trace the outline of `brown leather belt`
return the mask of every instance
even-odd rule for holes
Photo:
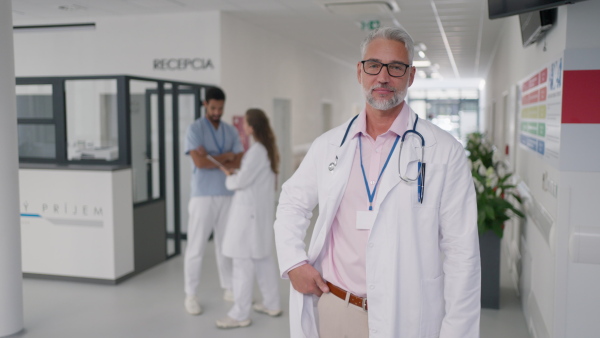
[[[341,299],[345,301],[348,294],[350,295],[349,299],[349,303],[354,305],[367,311],[368,309],[367,302],[367,298],[362,298],[346,291],[334,285],[329,282],[325,282],[329,288],[331,293]]]

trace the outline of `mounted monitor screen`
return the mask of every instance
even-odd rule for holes
[[[529,12],[536,11],[557,7],[566,4],[570,4],[586,0],[488,0],[488,12],[490,20]]]
[[[552,27],[556,20],[557,12],[557,8],[552,8],[552,9],[530,12],[519,15],[520,26],[523,46],[526,47],[534,43],[543,37],[546,31],[547,31]]]

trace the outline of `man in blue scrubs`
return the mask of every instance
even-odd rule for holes
[[[203,312],[198,300],[197,291],[200,282],[202,261],[205,247],[212,231],[214,236],[217,264],[221,286],[225,291],[224,299],[233,301],[232,286],[232,264],[231,259],[223,256],[221,250],[221,244],[227,221],[228,212],[233,192],[226,189],[225,184],[225,174],[206,156],[209,155],[228,168],[238,168],[243,154],[243,148],[236,129],[231,125],[221,121],[225,100],[225,94],[221,89],[214,87],[206,92],[204,104],[206,111],[206,116],[198,119],[188,128],[186,140],[186,154],[189,154],[193,162],[193,169],[191,187],[191,197],[188,208],[189,218],[187,237],[187,245],[184,260],[184,273],[186,298],[184,303],[186,311],[192,315],[198,315]]]

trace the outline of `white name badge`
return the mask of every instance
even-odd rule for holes
[[[356,220],[356,228],[360,230],[371,230],[373,226],[378,214],[378,210],[373,210],[371,211],[357,211]]]

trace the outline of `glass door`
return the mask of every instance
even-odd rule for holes
[[[164,118],[165,106],[162,83],[157,81],[152,81],[132,79],[129,83],[129,104],[131,160],[133,187],[134,215],[134,235],[135,265],[137,271],[142,271],[165,260],[167,250],[166,227],[166,203],[165,192],[166,188],[165,175],[165,133]]]
[[[190,187],[192,168],[189,156],[184,155],[187,129],[200,113],[200,89],[196,87],[173,84],[170,88],[165,87],[165,118],[164,123],[166,130],[166,178],[168,183],[166,191],[167,199],[167,257],[181,253],[181,240],[187,230],[188,216],[188,204],[190,196]]]

